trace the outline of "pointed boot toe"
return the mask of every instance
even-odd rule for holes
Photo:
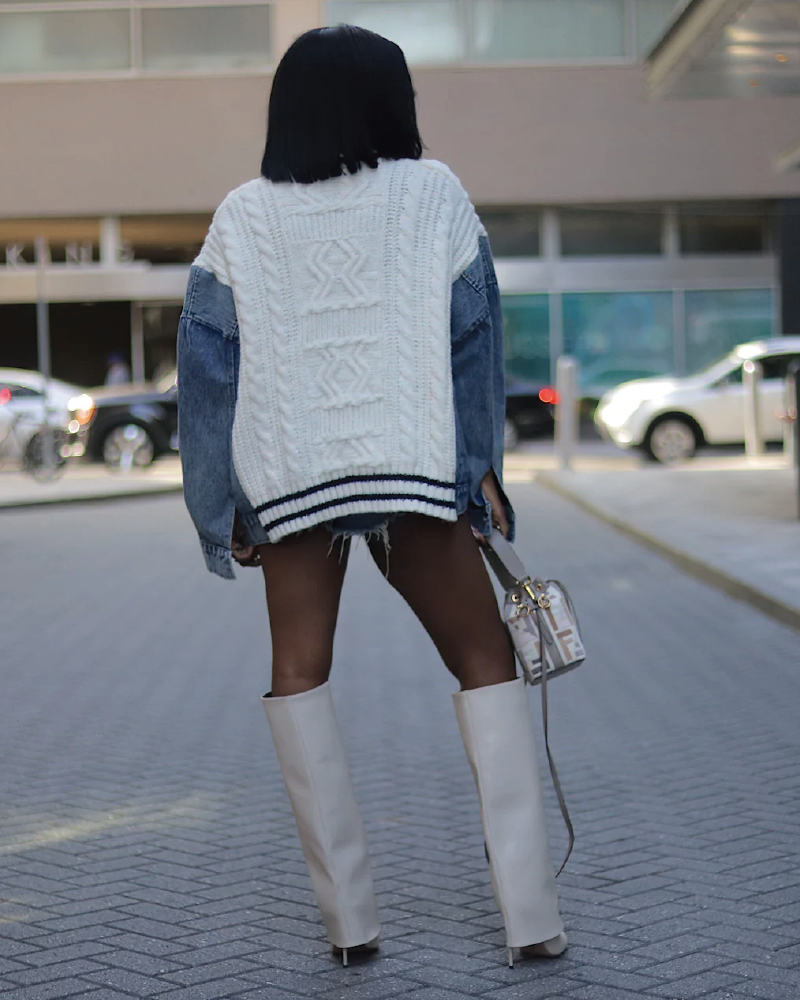
[[[568,944],[567,935],[563,932],[546,941],[521,948],[520,953],[523,958],[556,958],[563,954],[567,948]]]

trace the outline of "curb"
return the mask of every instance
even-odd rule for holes
[[[585,511],[603,521],[649,550],[663,557],[682,571],[723,592],[729,596],[750,606],[796,631],[800,631],[800,609],[785,603],[763,592],[711,565],[695,558],[598,507],[545,474],[538,474],[534,480],[553,492],[572,502]]]
[[[144,497],[150,497],[174,493],[181,493],[183,489],[183,484],[169,484],[148,489],[126,492],[116,492],[104,494],[93,494],[82,496],[56,497],[48,499],[30,499],[5,502],[0,500],[0,513],[5,510],[12,510],[36,507],[46,507],[57,505],[82,503],[86,504],[112,502]]]

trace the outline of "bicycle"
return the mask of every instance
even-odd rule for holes
[[[33,421],[34,433],[27,437],[20,433],[20,426],[26,423],[30,429],[31,422],[24,413],[18,413],[12,417],[6,432],[0,439],[0,469],[16,456],[21,471],[30,475],[39,482],[51,481],[59,477],[65,470],[69,446],[69,436],[63,428]]]

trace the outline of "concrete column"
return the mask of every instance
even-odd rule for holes
[[[324,0],[278,0],[273,9],[272,29],[273,33],[273,48],[276,64],[285,51],[298,36],[308,30],[321,26],[324,22]]]
[[[121,237],[120,220],[116,217],[103,217],[100,224],[100,258],[101,266],[105,268],[114,268],[119,265],[121,258]]]

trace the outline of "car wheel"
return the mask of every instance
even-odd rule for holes
[[[153,440],[147,430],[139,424],[129,423],[112,428],[104,439],[102,447],[103,460],[110,469],[121,471],[129,471],[133,468],[145,468],[152,463],[155,452]]]
[[[667,417],[654,424],[648,433],[645,445],[646,451],[653,460],[665,464],[671,464],[689,459],[695,455],[698,444],[698,435],[696,430],[689,421],[680,417]]]
[[[514,421],[510,419],[506,419],[504,429],[504,450],[509,451],[514,449],[519,442],[519,431]]]

